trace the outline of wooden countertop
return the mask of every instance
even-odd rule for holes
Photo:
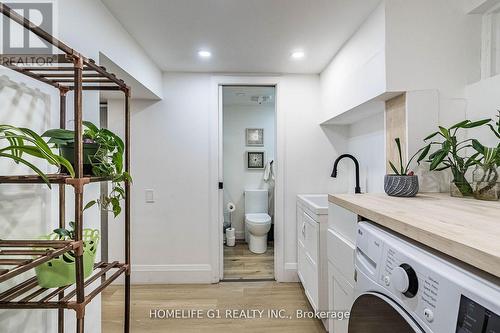
[[[329,201],[383,226],[441,252],[494,275],[500,278],[500,201],[490,202],[472,199],[454,198],[445,193],[422,193],[413,198],[404,198],[390,197],[385,194],[337,194],[329,195]]]

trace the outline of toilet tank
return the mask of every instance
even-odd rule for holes
[[[245,214],[260,213],[268,213],[268,189],[253,189],[251,190],[245,190]]]

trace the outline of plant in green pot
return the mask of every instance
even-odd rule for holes
[[[75,283],[75,255],[73,251],[69,251],[60,256],[40,265],[35,268],[38,284],[44,288],[53,288],[67,286]],[[83,241],[83,264],[84,278],[88,278],[92,274],[94,267],[95,259],[99,241],[99,231],[95,229],[83,229],[82,239]],[[74,239],[74,230],[75,226],[74,222],[69,222],[70,229],[57,229],[51,234],[40,238],[48,240],[65,240]]]
[[[490,118],[477,121],[464,120],[448,128],[439,126],[439,131],[432,133],[423,140],[429,143],[424,148],[428,151],[433,147],[438,147],[435,151],[429,155],[428,159],[431,171],[440,171],[450,169],[453,177],[450,188],[450,195],[459,197],[468,196],[473,196],[473,189],[467,177],[467,171],[473,166],[477,164],[477,158],[480,153],[476,153],[468,157],[464,155],[467,148],[472,147],[472,139],[458,140],[457,135],[460,130],[468,129],[482,126],[491,122]],[[440,138],[440,140],[435,139]]]
[[[410,164],[418,154],[417,163],[419,163],[424,159],[428,152],[429,148],[425,147],[417,151],[409,160],[405,165],[403,161],[401,145],[400,139],[396,137],[395,141],[399,156],[399,166],[397,167],[389,160],[389,164],[394,173],[385,175],[384,180],[384,190],[389,196],[404,197],[413,197],[418,193],[419,187],[418,176],[414,174],[414,172],[410,170]]]

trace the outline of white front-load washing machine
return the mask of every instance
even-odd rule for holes
[[[352,307],[349,322],[349,333],[500,333],[500,280],[464,265],[413,242],[368,222],[359,222],[357,232],[355,267],[356,271],[355,301]]]

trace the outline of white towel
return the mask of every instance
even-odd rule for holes
[[[264,172],[264,178],[263,178],[265,182],[270,182],[275,180],[274,164],[273,161],[271,161],[266,164]]]

